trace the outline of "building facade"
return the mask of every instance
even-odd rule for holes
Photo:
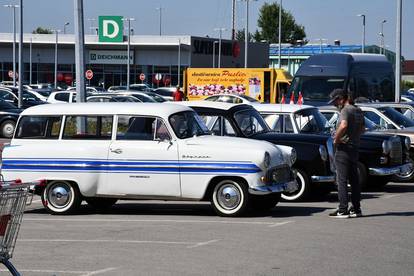
[[[219,42],[217,38],[200,37],[184,35],[180,36],[133,36],[130,40],[130,77],[131,83],[146,83],[152,87],[177,85],[180,73],[182,85],[182,71],[188,67],[210,68],[214,66],[218,67]],[[90,85],[108,87],[114,85],[125,85],[127,78],[127,63],[128,59],[126,38],[121,43],[106,42],[99,42],[98,35],[85,35],[85,57],[86,69],[93,70],[93,78],[86,83]],[[24,68],[24,83],[54,83],[55,54],[56,38],[55,34],[24,34],[23,56]],[[59,35],[57,44],[58,52],[58,59],[57,78],[59,86],[73,85],[75,81],[75,39],[73,34]],[[221,46],[221,67],[244,67],[244,43],[223,39]],[[13,69],[13,43],[13,34],[4,33],[0,35],[0,81],[11,81],[10,73]],[[249,54],[248,67],[269,67],[268,57],[269,47],[266,43],[249,43]],[[145,78],[142,82],[139,77],[142,73]],[[18,58],[16,42],[16,63]]]

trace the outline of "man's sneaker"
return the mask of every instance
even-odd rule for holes
[[[349,218],[349,213],[346,209],[346,211],[342,211],[338,209],[333,212],[329,214],[329,217],[336,218]]]
[[[362,212],[360,208],[358,209],[354,209],[354,207],[350,207],[349,212],[349,217],[354,218],[358,217],[362,217]]]

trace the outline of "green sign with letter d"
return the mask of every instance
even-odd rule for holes
[[[123,17],[121,16],[99,16],[99,42],[123,42]]]

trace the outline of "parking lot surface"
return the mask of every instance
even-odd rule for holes
[[[53,216],[46,213],[37,196],[25,214],[12,261],[23,275],[414,275],[414,184],[388,184],[384,190],[367,192],[363,196],[363,218],[345,219],[328,218],[328,213],[337,206],[335,192],[323,198],[309,202],[293,203],[281,203],[270,212],[239,218],[224,218],[216,216],[209,204],[202,203],[143,201],[121,201],[106,213],[97,213],[86,205],[74,216]],[[1,268],[1,275],[5,274],[5,269]]]

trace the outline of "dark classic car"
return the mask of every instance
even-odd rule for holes
[[[15,129],[16,123],[18,119],[20,114],[23,110],[18,108],[12,104],[6,101],[2,100],[0,100],[0,133],[2,137],[7,138],[12,138]]]
[[[308,197],[312,191],[317,192],[322,192],[331,191],[334,187],[335,178],[334,173],[334,169],[330,160],[333,155],[333,148],[332,139],[326,135],[310,134],[282,133],[277,133],[271,130],[257,111],[252,106],[244,104],[236,105],[236,104],[202,101],[191,101],[180,103],[191,107],[205,120],[206,124],[215,135],[226,136],[235,136],[268,141],[275,144],[290,146],[296,150],[297,156],[297,160],[293,166],[297,173],[298,190],[291,193],[283,193],[282,198],[286,200],[299,200]]]
[[[361,142],[360,146],[358,168],[360,176],[360,181],[362,188],[368,185],[375,185],[379,186],[384,185],[390,181],[392,176],[410,172],[413,168],[409,155],[410,139],[403,136],[397,136],[388,134],[367,132],[361,136]],[[324,107],[320,108],[321,112],[313,106],[299,105],[263,104],[265,105],[254,105],[256,109],[260,112],[272,129],[279,132],[310,133],[315,133],[331,137],[333,126],[331,121],[328,122],[323,115],[330,119],[338,115],[339,111],[334,107]]]

